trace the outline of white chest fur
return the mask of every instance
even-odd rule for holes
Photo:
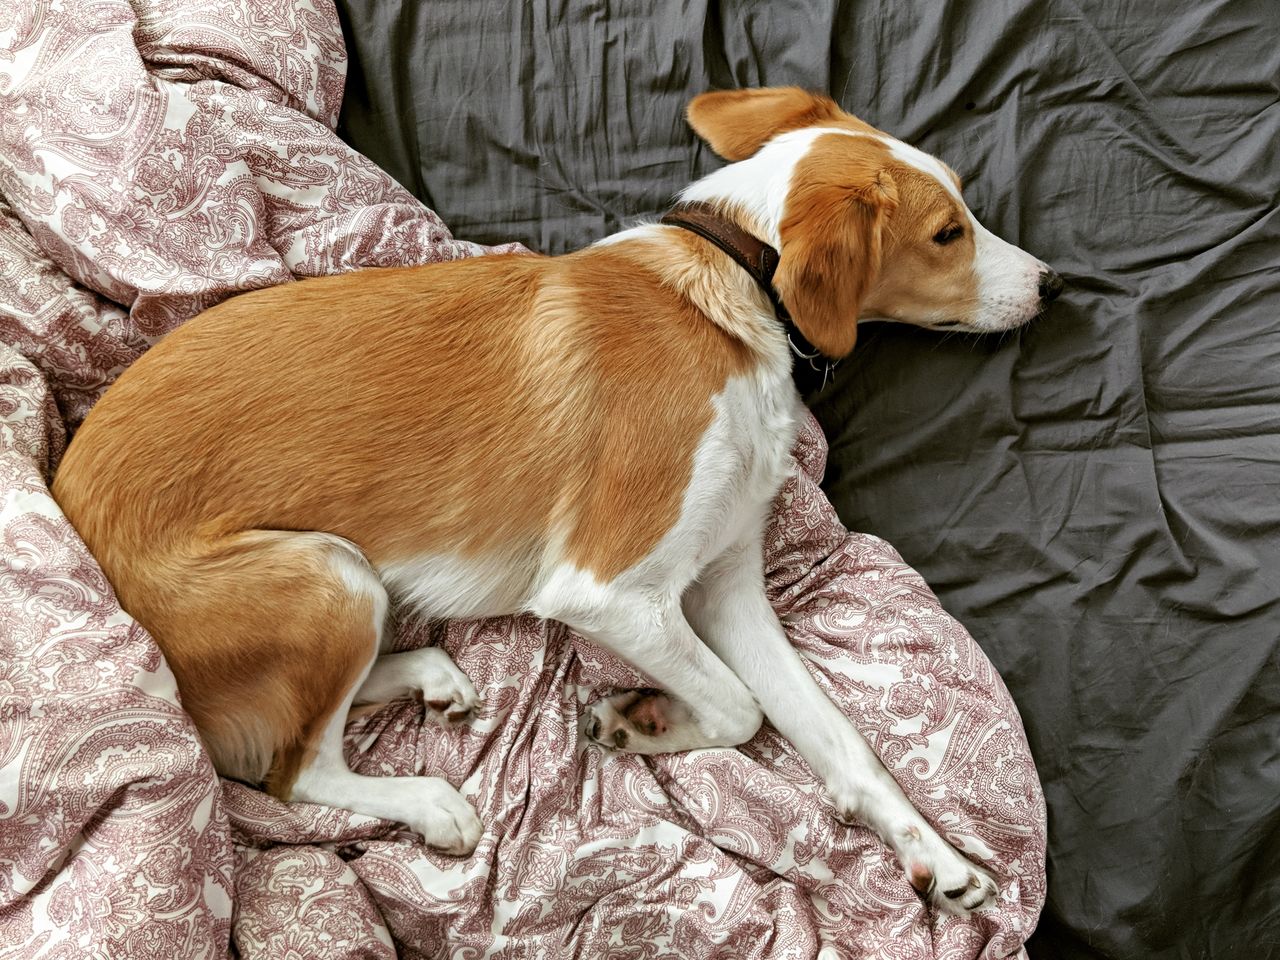
[[[713,400],[716,414],[699,445],[679,518],[650,555],[623,577],[651,584],[662,582],[688,583],[724,550],[763,526],[771,503],[787,477],[791,465],[790,452],[800,425],[803,407],[789,373],[760,366],[746,375],[732,378]]]

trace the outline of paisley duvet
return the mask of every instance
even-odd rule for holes
[[[606,690],[642,679],[562,626],[528,617],[473,622],[399,623],[396,646],[444,645],[484,698],[474,722],[446,729],[426,721],[418,703],[397,702],[350,722],[346,745],[361,773],[441,775],[462,787],[487,829],[474,856],[457,860],[424,849],[404,827],[335,810],[283,803],[214,774],[157,647],[116,603],[110,586],[46,490],[68,436],[115,377],[161,336],[211,304],[240,291],[336,271],[482,255],[495,250],[456,240],[436,216],[334,134],[346,63],[340,27],[328,0],[0,0],[0,957],[308,957],[955,958],[1020,956],[1045,898],[1043,798],[1016,708],[986,657],[886,542],[843,529],[820,488],[826,444],[812,420],[796,443],[794,474],[777,500],[767,535],[770,598],[825,689],[855,721],[923,814],[1002,884],[998,907],[964,919],[927,912],[886,847],[867,830],[837,825],[806,764],[768,727],[742,748],[654,758],[604,754],[579,735],[582,708]]]

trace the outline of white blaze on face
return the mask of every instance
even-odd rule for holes
[[[997,331],[1019,326],[1034,317],[1044,305],[1040,295],[1040,277],[1051,269],[1036,257],[990,233],[972,214],[949,173],[937,159],[903,142],[885,138],[891,154],[897,159],[933,177],[955,198],[967,215],[975,246],[973,270],[977,283],[978,306],[964,325],[978,331]]]
[[[760,237],[776,249],[781,249],[780,229],[793,180],[794,170],[820,136],[832,133],[859,135],[843,130],[816,127],[796,130],[777,135],[750,157],[717,170],[686,188],[680,195],[681,202],[728,202],[746,214],[760,233]]]

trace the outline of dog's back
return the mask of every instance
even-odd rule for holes
[[[590,490],[614,481],[618,495],[642,499],[645,510],[672,510],[687,479],[692,450],[712,416],[708,399],[729,374],[735,351],[723,334],[618,246],[558,258],[512,255],[311,280],[241,295],[213,308],[170,335],[122,376],[88,417],[63,459],[54,486],[58,501],[121,591],[133,592],[124,564],[191,538],[249,529],[324,530],[356,542],[376,567],[390,566],[430,547],[465,556],[545,541],[553,525],[572,551],[596,556]],[[626,563],[657,539],[661,517],[650,530],[609,531],[619,556],[596,559],[601,564]]]

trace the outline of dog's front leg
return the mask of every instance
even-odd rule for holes
[[[958,912],[983,906],[994,898],[998,889],[988,874],[959,855],[921,816],[857,730],[821,690],[799,654],[789,642],[765,594],[761,543],[755,538],[731,548],[710,567],[688,593],[685,604],[687,616],[709,646],[752,689],[770,722],[791,742],[825,784],[842,822],[859,821],[871,827],[895,851],[911,884],[943,909]]]
[[[535,612],[544,617],[560,620],[594,642],[616,654],[646,674],[659,688],[618,693],[594,705],[586,719],[586,736],[607,747],[645,754],[660,754],[713,746],[732,746],[746,741],[757,732],[764,716],[751,691],[696,635],[683,614],[677,590],[649,590],[615,584],[601,585],[576,572],[564,571],[545,589]]]

